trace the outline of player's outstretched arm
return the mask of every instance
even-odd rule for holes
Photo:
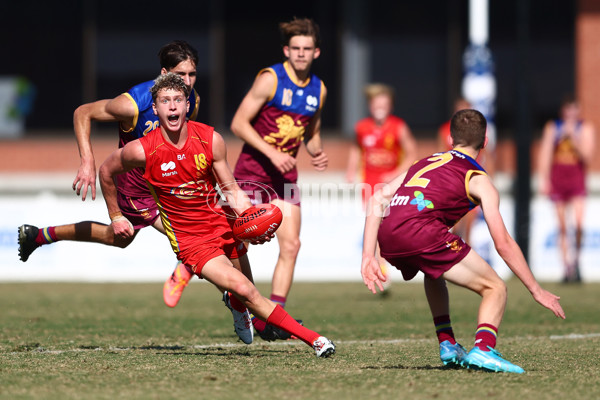
[[[265,71],[256,78],[251,88],[242,101],[233,118],[231,125],[231,129],[234,134],[245,142],[265,155],[282,174],[293,169],[296,164],[296,159],[288,154],[279,151],[264,140],[253,127],[251,122],[258,114],[265,103],[270,99],[276,84],[276,79],[273,73],[269,71]]]
[[[376,286],[380,291],[384,290],[382,282],[386,282],[387,278],[383,273],[377,260],[375,254],[377,243],[377,233],[386,208],[395,192],[402,183],[406,174],[407,173],[403,173],[392,181],[373,194],[367,206],[367,213],[365,221],[365,225],[363,241],[363,252],[361,266],[361,274],[364,282],[367,287],[372,293],[376,293]]]
[[[88,187],[90,188],[93,200],[95,200],[96,194],[96,165],[90,138],[91,134],[91,121],[111,121],[111,117],[106,111],[106,104],[111,100],[101,100],[91,103],[83,104],[76,109],[73,115],[73,125],[80,156],[80,166],[72,186],[76,193],[82,196],[82,201],[85,201],[87,195]]]
[[[92,199],[95,200],[96,192],[96,168],[92,145],[90,140],[91,134],[91,121],[112,122],[117,121],[126,126],[131,125],[136,112],[136,110],[132,102],[123,95],[120,95],[113,99],[106,99],[84,104],[78,107],[73,114],[73,125],[80,156],[81,163],[73,183],[72,188],[76,191],[77,195],[81,194],[83,202],[86,200],[88,188],[90,189],[92,195]]]
[[[145,154],[142,146],[138,139],[115,151],[107,158],[101,166],[99,172],[99,178],[102,191],[115,235],[125,238],[130,238],[135,233],[132,225],[122,214],[119,208],[117,200],[117,189],[113,178],[118,174],[126,172],[134,168],[145,166]]]
[[[560,297],[553,294],[541,288],[532,273],[519,246],[510,235],[507,230],[499,210],[499,195],[490,178],[486,175],[478,175],[471,178],[469,185],[470,194],[476,199],[480,201],[482,211],[495,246],[499,254],[513,272],[530,292],[534,298],[538,303],[552,311],[556,316],[565,319],[565,314],[559,302]]]

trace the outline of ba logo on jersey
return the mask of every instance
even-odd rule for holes
[[[173,170],[176,168],[176,164],[172,161],[169,161],[171,162],[161,164],[160,168],[163,172],[162,177],[166,177],[179,174],[175,171]]]

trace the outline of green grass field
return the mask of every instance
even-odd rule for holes
[[[267,343],[258,338],[249,347],[236,340],[229,311],[223,306],[218,293],[212,286],[196,281],[188,287],[179,306],[171,310],[162,304],[162,284],[108,284],[0,283],[1,319],[0,354],[0,399],[42,398],[47,399],[158,399],[181,398],[218,399],[409,399],[484,398],[511,399],[600,399],[600,312],[600,283],[569,286],[550,284],[543,285],[561,296],[568,320],[562,321],[535,303],[519,282],[509,281],[509,300],[497,347],[506,358],[524,367],[526,374],[499,374],[443,368],[440,362],[433,327],[421,285],[395,282],[388,297],[374,296],[360,283],[295,283],[286,309],[294,316],[304,320],[306,326],[332,339],[337,344],[337,353],[331,359],[317,359],[312,349],[299,341]],[[458,340],[468,348],[472,346],[479,296],[452,286],[450,290],[454,331]],[[269,287],[263,284],[258,286],[263,294],[269,294]]]

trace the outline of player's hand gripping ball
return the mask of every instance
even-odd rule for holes
[[[280,225],[283,217],[281,210],[276,206],[272,204],[260,204],[255,206],[251,206],[236,219],[233,226],[233,233],[236,238],[243,241],[258,242],[268,239],[273,235]]]

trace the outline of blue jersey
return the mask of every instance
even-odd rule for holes
[[[152,130],[157,128],[159,124],[158,116],[155,115],[152,108],[152,97],[150,90],[155,81],[151,80],[137,85],[133,87],[123,94],[132,102],[136,110],[133,120],[133,127],[125,131],[121,125],[119,128],[119,147],[123,147],[127,143],[137,139],[143,137]],[[144,170],[139,167],[124,174],[117,175],[116,181],[119,192],[130,197],[143,197],[150,196],[147,185],[143,177]],[[187,115],[188,119],[196,120],[200,101],[200,98],[194,88],[189,97],[190,106]]]

